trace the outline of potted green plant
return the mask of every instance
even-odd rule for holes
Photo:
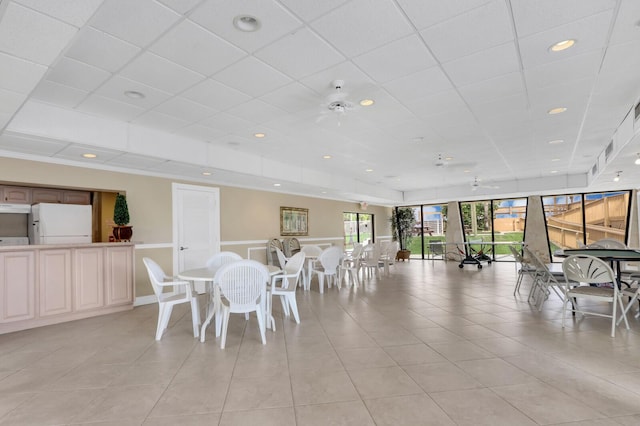
[[[116,241],[130,241],[132,236],[132,226],[128,226],[130,219],[126,197],[122,194],[118,193],[115,200],[113,220],[116,225],[113,229],[113,234]]]
[[[409,260],[411,252],[409,247],[412,237],[412,232],[416,221],[413,209],[409,207],[396,207],[393,211],[390,219],[392,230],[393,240],[399,242],[400,250],[396,256],[397,260]]]

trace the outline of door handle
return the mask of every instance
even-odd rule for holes
[[[186,247],[180,246],[179,249],[181,251],[188,249],[188,247]]]

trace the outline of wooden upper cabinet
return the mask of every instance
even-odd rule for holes
[[[82,204],[84,205],[91,204],[91,193],[87,191],[80,191],[64,190],[63,193],[63,203],[70,204]]]
[[[44,188],[32,188],[32,203],[62,203],[63,199],[63,191],[54,189]]]
[[[2,193],[2,198],[3,202],[9,203],[22,204],[32,204],[32,199],[31,197],[32,193],[31,188],[23,187],[17,187],[5,186],[0,189]]]

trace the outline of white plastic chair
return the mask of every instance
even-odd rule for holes
[[[390,266],[393,266],[395,263],[397,253],[399,250],[399,241],[391,241],[381,247],[381,251],[380,262],[383,266],[384,272],[385,270],[385,275],[389,275],[390,271]]]
[[[629,329],[621,293],[618,288],[616,276],[610,266],[602,260],[593,256],[581,255],[573,255],[566,258],[563,262],[563,268],[567,281],[574,281],[582,284],[566,290],[562,314],[562,327],[564,328],[567,304],[571,299],[573,303],[572,312],[604,317],[611,318],[611,337],[615,337],[615,329],[617,322],[617,309],[619,305],[626,328]],[[588,311],[580,307],[577,302],[578,297],[592,301],[600,301],[612,303],[611,315],[596,311]],[[595,286],[591,284],[600,284],[600,286]],[[601,284],[609,284],[606,287]]]
[[[216,337],[220,336],[221,329],[220,306],[220,297],[218,285],[213,285],[208,291],[210,300],[207,309],[207,316],[201,328],[200,337],[201,342],[205,342],[206,329],[209,325],[214,315],[216,315],[215,328]],[[239,254],[232,252],[219,252],[210,257],[206,264],[207,268],[211,270],[213,276],[218,269],[227,264],[241,260],[243,259]]]
[[[363,246],[359,244],[354,244],[354,248],[350,254],[343,256],[340,265],[340,274],[339,279],[341,282],[343,278],[346,278],[347,286],[350,286],[352,281],[355,288],[359,286],[359,275]]]
[[[269,279],[269,272],[265,265],[253,260],[242,260],[222,266],[216,273],[214,280],[219,287],[221,294],[222,330],[221,349],[225,348],[230,313],[241,313],[246,314],[256,311],[262,343],[266,345],[265,328],[265,314],[264,305],[266,301],[266,286]]]
[[[380,278],[380,262],[381,252],[379,244],[375,243],[369,245],[365,247],[363,257],[361,264],[362,269],[365,271],[367,276],[371,278],[371,272],[374,271],[377,278]]]
[[[275,248],[276,253],[280,269],[284,269],[288,260],[283,251],[278,248]]]
[[[161,340],[163,333],[167,329],[173,307],[178,304],[185,303],[191,303],[193,329],[194,337],[199,337],[200,317],[198,302],[196,295],[193,291],[191,283],[187,281],[179,281],[166,275],[162,269],[156,262],[146,257],[142,259],[146,268],[155,294],[157,298],[159,307],[158,318],[155,340]],[[170,293],[163,293],[164,287],[171,287],[174,291]]]
[[[288,317],[290,312],[293,312],[296,323],[300,324],[300,320],[297,306],[296,295],[296,290],[305,259],[305,253],[299,252],[291,257],[286,264],[283,273],[273,276],[267,300],[268,304],[267,311],[267,317],[273,331],[275,331],[275,321],[272,315],[272,305],[274,296],[279,296],[282,304],[284,315]],[[278,282],[280,282],[280,286],[277,286]]]
[[[317,261],[311,270],[312,274],[318,275],[319,288],[319,292],[323,294],[324,286],[324,278],[327,277],[327,286],[330,287],[332,282],[336,284],[339,289],[341,287],[341,283],[337,280],[338,268],[342,254],[342,250],[336,246],[331,246],[324,250],[320,254]]]
[[[311,272],[313,267],[313,263],[317,261],[317,257],[322,253],[323,249],[316,245],[304,245],[301,249],[307,259],[303,268],[303,284],[305,290],[310,290]]]

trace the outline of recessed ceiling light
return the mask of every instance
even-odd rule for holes
[[[369,168],[364,170],[366,171],[364,172],[373,172],[373,169]]]
[[[553,170],[549,172],[552,174],[555,174],[559,172],[557,170]]]
[[[250,15],[238,15],[233,20],[233,25],[239,30],[245,32],[252,32],[256,31],[260,29],[261,25],[260,21],[256,18]]]
[[[142,99],[146,97],[145,94],[142,93],[137,91],[129,90],[124,92],[125,96],[126,96],[133,99]]]
[[[640,165],[640,152],[639,154],[638,152],[637,157],[634,163],[634,164],[639,165]]]
[[[550,160],[553,162],[558,162],[561,160],[558,158],[554,158]]]
[[[445,157],[446,162],[447,161],[449,161],[453,160],[453,157]]]
[[[279,187],[282,185],[279,183],[274,183],[273,186],[275,187]]]
[[[326,191],[321,191],[322,194],[326,194],[328,192]]]
[[[88,153],[84,153],[86,154],[82,154],[82,157],[90,159],[96,158],[97,156],[96,154]]]
[[[620,179],[620,174],[623,172],[619,171],[615,173],[617,174],[616,175],[613,180],[614,182],[618,182]]]
[[[321,158],[326,159],[330,159],[333,157],[330,155],[323,155],[323,157]]]
[[[565,107],[559,107],[551,109],[548,112],[548,114],[553,115],[565,112],[568,109]]]
[[[462,172],[466,173],[470,173],[472,171],[467,169],[466,169]]]
[[[547,143],[551,144],[559,144],[564,142],[564,140],[560,139],[555,139],[557,140],[552,140]]]
[[[550,49],[551,51],[556,52],[562,51],[574,46],[576,40],[572,39],[568,39],[556,43],[551,46]]]
[[[358,103],[362,106],[371,106],[375,103],[374,100],[370,99],[363,99]]]
[[[202,172],[202,175],[207,176],[209,176],[213,173],[209,172]]]
[[[254,133],[254,137],[259,138],[263,138],[267,135],[264,133]]]

